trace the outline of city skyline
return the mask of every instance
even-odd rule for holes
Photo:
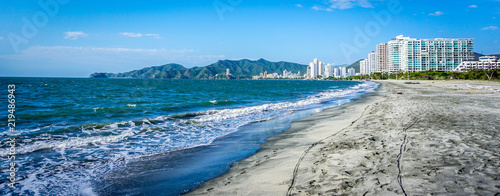
[[[85,77],[94,72],[121,72],[170,63],[178,63],[187,67],[202,66],[224,59],[267,59],[271,61],[287,61],[306,65],[314,58],[322,59],[327,64],[337,65],[349,64],[366,57],[366,53],[377,50],[375,46],[401,34],[421,39],[434,38],[474,38],[474,51],[486,54],[500,53],[498,18],[500,14],[500,2],[496,0],[470,1],[372,1],[368,0],[328,1],[229,1],[225,0],[197,1],[152,1],[147,3],[110,1],[97,3],[82,1],[61,1],[4,2],[0,16],[0,64],[3,76],[54,76]]]

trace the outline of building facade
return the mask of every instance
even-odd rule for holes
[[[470,61],[474,59],[473,48],[473,39],[447,39],[437,38],[435,39],[425,39],[414,41],[408,41],[403,43],[402,52],[402,65],[401,70],[414,72],[431,70],[440,71],[452,71],[464,61]]]
[[[375,62],[372,61],[373,55],[373,50],[370,54],[364,67],[360,65],[360,74],[365,75],[371,73],[389,72],[406,71],[415,72],[432,70],[435,71],[452,71],[465,61],[472,61],[474,57],[473,48],[474,46],[473,39],[452,39],[446,38],[424,39],[418,40],[414,38],[406,37],[400,35],[392,39],[387,43],[381,43],[376,46]]]
[[[365,60],[361,60],[360,63],[360,74],[363,75],[369,75],[370,72],[369,67],[368,59],[363,59]]]
[[[333,77],[333,65],[329,64],[328,63],[325,67],[325,72],[323,76],[323,78],[326,78]]]
[[[338,68],[334,68],[334,77],[336,78],[340,78],[341,76],[340,69]]]
[[[372,52],[368,54],[369,72],[369,73],[373,73],[376,72],[377,68],[377,60],[375,51],[370,51]]]
[[[357,75],[356,74],[355,69],[353,68],[349,68],[347,72],[347,76],[349,77]]]
[[[387,68],[388,58],[388,50],[387,43],[381,43],[377,45],[376,50],[376,70],[372,71],[378,73],[385,72],[389,69]]]
[[[469,69],[479,69],[483,70],[483,69],[487,70],[494,69],[500,69],[500,62],[497,57],[493,56],[484,56],[479,58],[479,61],[463,61],[460,65],[456,67],[453,71],[463,72],[468,70]]]
[[[387,44],[387,52],[388,56],[387,69],[388,72],[395,72],[400,70],[402,61],[401,63],[402,58],[401,56],[402,50],[401,52],[403,43],[407,41],[411,41],[416,40],[409,37],[405,37],[402,35],[400,35],[395,38],[391,39]]]

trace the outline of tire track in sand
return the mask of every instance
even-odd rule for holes
[[[397,157],[398,173],[397,180],[400,187],[401,188],[404,195],[407,196],[407,194],[404,188],[403,183],[402,175],[403,171],[403,164],[402,162],[403,154],[407,149],[406,147],[409,141],[407,137],[407,130],[409,129],[416,124],[419,120],[417,117],[416,120],[411,124],[408,127],[404,128],[402,133],[404,134],[403,142],[400,147],[400,151]]]

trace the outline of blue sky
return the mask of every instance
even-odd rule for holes
[[[207,65],[221,59],[256,59],[263,58],[273,61],[286,61],[307,64],[315,58],[337,65],[351,63],[366,56],[378,43],[386,42],[400,34],[414,38],[475,38],[475,52],[490,54],[500,54],[500,0],[458,0],[454,1],[438,0],[416,0],[410,1],[382,0],[196,0],[172,1],[168,0],[140,2],[120,1],[41,0],[37,1],[4,1],[0,6],[0,70],[0,76],[86,77],[93,72],[123,72],[150,66],[172,63],[178,63],[188,67]]]

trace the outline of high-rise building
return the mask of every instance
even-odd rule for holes
[[[319,61],[318,65],[319,73],[318,75],[322,76],[324,79],[325,73],[325,66],[323,62]]]
[[[370,51],[372,52],[368,54],[369,71],[369,73],[373,73],[376,72],[377,68],[377,64],[376,53],[374,51]]]
[[[392,72],[401,70],[414,72],[431,70],[442,71],[451,71],[460,65],[464,61],[470,61],[474,59],[473,48],[473,39],[446,39],[442,38],[428,39],[423,39],[419,40],[400,35],[388,42],[387,47],[388,60],[387,65],[387,70]]]
[[[341,68],[341,77],[343,78],[347,77],[347,71],[345,66]]]
[[[386,71],[392,72],[399,71],[401,66],[401,50],[403,46],[402,46],[405,41],[416,41],[416,39],[412,39],[409,37],[405,37],[402,35],[397,36],[397,37],[390,40],[387,45],[388,55],[388,70]]]
[[[317,76],[322,76],[324,79],[325,75],[325,67],[324,63],[320,61],[316,58],[315,57],[314,61],[309,64],[308,70],[311,69],[309,77],[312,78],[317,78]]]
[[[314,62],[311,62],[309,65],[308,70],[310,70],[310,74],[309,77],[311,78],[315,78],[315,77],[318,73]]]
[[[413,41],[407,41],[403,42],[401,50],[401,70],[414,72],[419,71],[433,70],[440,71],[451,71],[460,65],[464,61],[470,61],[474,59],[473,50],[473,39],[449,39],[437,38],[435,39],[425,39]]]
[[[360,61],[360,74],[363,75],[368,75],[370,74],[369,63],[368,59],[363,59],[365,60]]]
[[[347,75],[348,77],[353,76],[355,76],[356,75],[355,70],[354,68],[349,68],[348,71]]]
[[[338,68],[334,68],[334,77],[336,78],[340,78],[341,76],[340,69]]]
[[[311,62],[309,66],[311,67],[311,73],[310,78],[316,78],[320,73],[320,65],[319,67],[320,62],[316,57],[313,62]]]
[[[377,45],[376,50],[376,70],[372,72],[378,72],[376,73],[384,72],[388,70],[387,66],[388,60],[388,50],[387,43],[381,43]]]
[[[325,67],[325,72],[323,76],[323,78],[328,78],[333,76],[333,65],[329,64],[328,63]]]
[[[232,75],[230,73],[230,69],[226,69],[226,74],[227,76]]]

